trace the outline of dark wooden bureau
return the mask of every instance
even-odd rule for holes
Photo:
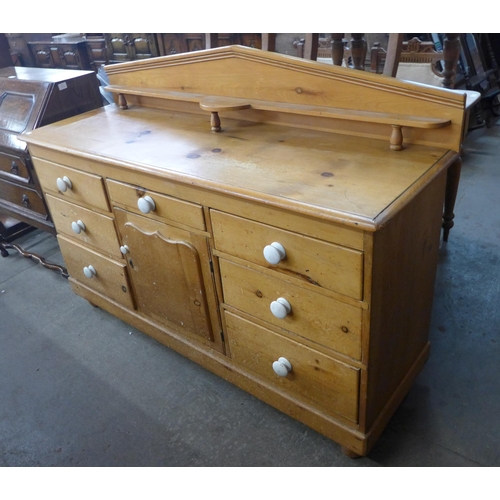
[[[2,246],[2,239],[16,233],[20,225],[28,225],[54,233],[54,226],[29,155],[26,143],[19,139],[18,135],[34,129],[102,106],[102,100],[95,72],[86,71],[15,67],[0,68],[0,247],[4,256],[7,254]]]

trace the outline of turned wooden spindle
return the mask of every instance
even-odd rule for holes
[[[358,34],[352,33],[350,43],[351,51],[351,55],[354,69],[360,70],[364,70],[365,61],[366,57],[366,44],[364,38],[364,33]]]
[[[120,93],[119,95],[118,93],[118,104],[120,108],[121,109],[128,109],[128,106],[127,101],[124,94]]]
[[[332,43],[331,41],[332,49],[332,54],[333,64],[337,66],[341,66],[343,61],[344,53],[344,33],[331,33]]]
[[[220,132],[221,130],[221,124],[218,112],[216,111],[212,111],[211,114],[211,122],[210,120],[211,126],[211,130],[214,132]]]
[[[219,112],[224,111],[236,111],[250,109],[251,105],[247,102],[243,102],[239,99],[219,97],[208,97],[202,100],[199,104],[202,109],[211,113],[211,130],[216,133],[222,131]]]
[[[445,37],[443,41],[443,47],[444,69],[442,73],[444,77],[442,83],[443,87],[451,89],[454,88],[454,78],[456,74],[456,68],[461,49],[460,39],[459,34],[445,34]]]
[[[402,126],[398,125],[392,125],[392,132],[390,140],[390,149],[394,151],[399,151],[403,149],[403,141]]]

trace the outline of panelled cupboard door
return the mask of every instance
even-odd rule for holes
[[[197,336],[213,342],[213,334],[210,320],[204,275],[210,280],[210,270],[207,243],[205,237],[115,208],[116,221],[122,242],[122,250],[126,258],[137,307],[140,312],[163,324],[175,324]]]

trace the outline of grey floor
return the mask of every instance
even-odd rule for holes
[[[385,466],[500,466],[500,131],[500,124],[473,132],[466,141],[461,185],[456,208],[456,225],[441,250],[431,331],[431,357],[408,395],[368,457],[352,460],[342,454],[338,445],[229,384],[73,294],[66,279],[15,253],[0,259],[0,466],[253,466],[362,467]],[[63,263],[54,237],[37,230],[18,242],[55,262]]]

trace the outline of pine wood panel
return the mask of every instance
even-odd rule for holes
[[[107,179],[107,185],[112,202],[127,209],[140,214],[137,203],[139,198],[148,195],[154,200],[156,207],[149,215],[155,218],[157,217],[166,222],[174,222],[186,225],[203,231],[206,227],[205,226],[204,216],[202,207],[188,202],[170,197],[160,193],[144,189],[138,186],[134,186]]]
[[[93,211],[65,201],[51,195],[47,194],[46,199],[58,232],[63,234],[83,244],[89,245],[99,250],[107,255],[122,260],[122,255],[119,249],[118,241],[113,218],[97,213]],[[85,226],[85,230],[78,234],[73,231],[72,226],[72,222],[82,221]]]
[[[363,256],[361,252],[334,245],[300,235],[212,210],[211,215],[214,233],[215,247],[219,250],[275,270],[285,275],[289,274],[306,282],[350,296],[357,299],[362,299],[363,291]],[[269,264],[265,259],[263,253],[264,247],[274,242],[280,242],[286,249],[286,258],[276,265]]]
[[[130,290],[125,262],[118,262],[82,246],[68,239],[62,235],[58,235],[58,241],[69,273],[72,278],[81,282],[92,289],[129,308],[134,309],[134,305]],[[83,268],[92,264],[96,271],[96,276],[90,279],[85,276]]]
[[[322,354],[236,316],[226,311],[225,314],[231,357],[235,362],[273,381],[273,383],[284,388],[291,393],[301,396],[320,404],[326,411],[342,415],[356,423],[358,419],[358,398],[359,376],[360,370],[334,360]],[[279,377],[273,372],[272,363],[284,356],[292,365],[292,370],[287,377]]]
[[[263,320],[279,328],[283,328],[355,359],[361,359],[361,309],[347,304],[341,303],[320,293],[316,294],[276,277],[262,274],[220,258],[219,262],[223,284],[224,302],[238,309]],[[292,312],[283,319],[278,319],[271,313],[270,303],[280,297],[286,298],[292,306]]]
[[[103,177],[96,175],[82,172],[66,166],[60,165],[41,159],[33,158],[33,160],[43,191],[55,193],[64,198],[77,203],[82,203],[89,206],[109,212],[110,209],[104,187]],[[57,184],[57,178],[62,178],[66,176],[71,180],[73,187],[64,192],[59,191]]]
[[[180,229],[172,227],[120,210],[115,210],[117,222],[123,245],[128,245],[129,251],[126,256],[136,299],[137,308],[140,312],[161,322],[172,322],[197,335],[213,341],[213,335],[208,312],[207,293],[202,272],[202,265],[206,267],[208,263],[206,256],[206,242],[204,238]]]

